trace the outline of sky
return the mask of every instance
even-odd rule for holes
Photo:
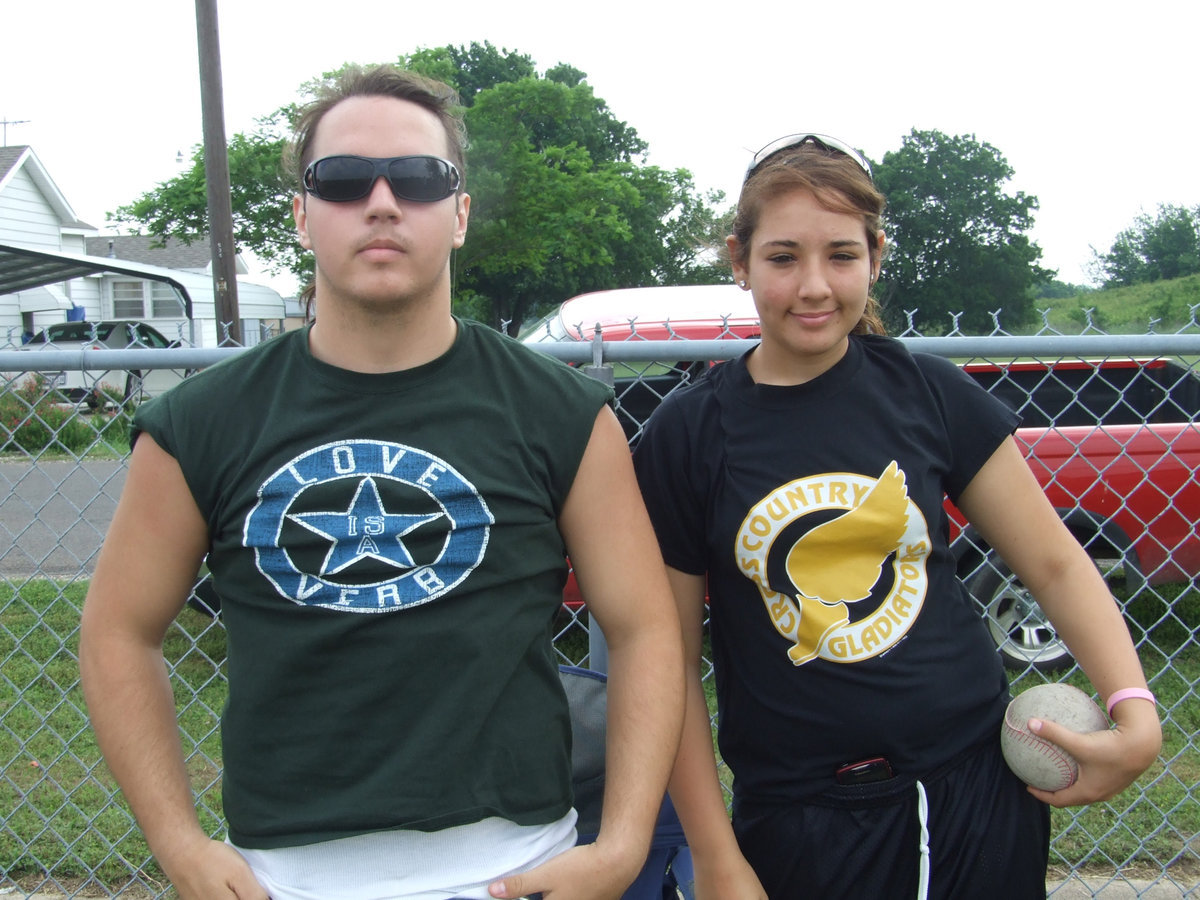
[[[1141,212],[1155,214],[1160,203],[1200,205],[1200,147],[1195,40],[1200,30],[1200,5],[1191,0],[1147,0],[1134,4],[1104,0],[1012,0],[1004,4],[933,0],[860,0],[854,3],[757,2],[709,7],[627,0],[582,4],[530,0],[384,3],[379,0],[217,0],[226,135],[254,129],[255,120],[298,98],[299,85],[346,62],[389,62],[418,48],[486,42],[531,56],[540,73],[562,61],[586,73],[594,92],[650,145],[648,163],[691,171],[698,189],[724,191],[732,204],[751,153],[778,136],[805,130],[836,135],[877,161],[914,128],[970,135],[997,148],[1016,172],[1007,189],[1037,196],[1040,206],[1031,235],[1061,280],[1085,284],[1093,247],[1104,253]],[[58,0],[54,3],[6,3],[0,58],[0,115],[8,145],[30,144],[80,219],[103,230],[108,213],[178,173],[177,154],[188,160],[203,139],[195,4],[184,0]]]

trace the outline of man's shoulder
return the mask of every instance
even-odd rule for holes
[[[250,388],[283,375],[282,357],[297,353],[297,341],[303,341],[304,332],[291,331],[271,338],[252,347],[237,352],[191,375],[160,396],[148,400],[138,407],[134,420],[139,423],[153,421],[170,414],[169,410],[192,416],[203,415],[207,409],[227,410],[234,407],[233,398],[240,398],[242,406]]]
[[[509,335],[481,322],[468,319],[460,319],[459,323],[468,339],[483,345],[495,352],[505,354],[530,363],[540,361],[561,365],[558,361]]]
[[[248,348],[240,349],[213,365],[201,370],[182,382],[179,386],[194,384],[192,391],[211,390],[217,383],[244,377],[248,370],[276,365],[281,355],[296,353],[299,343],[305,339],[305,329],[284,332]]]
[[[610,398],[613,392],[606,384],[551,356],[481,323],[463,319],[462,323],[472,353],[482,353],[490,359],[492,365],[501,367],[500,373],[522,378],[532,387],[542,387],[551,392],[569,391]]]

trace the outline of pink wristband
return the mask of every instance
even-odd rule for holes
[[[1118,703],[1124,700],[1134,698],[1147,700],[1153,704],[1156,703],[1155,697],[1149,690],[1138,688],[1127,688],[1116,691],[1110,695],[1107,701],[1107,711],[1111,719],[1113,710]]]

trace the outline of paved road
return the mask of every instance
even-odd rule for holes
[[[125,477],[124,462],[117,460],[89,461],[79,463],[71,461],[0,462],[0,575],[9,579],[37,575],[62,578],[90,575],[103,538],[114,511]]]

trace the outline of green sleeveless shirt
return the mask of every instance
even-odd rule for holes
[[[225,812],[234,844],[250,848],[290,846],[391,828],[435,830],[496,815],[526,826],[554,821],[570,810],[569,721],[550,639],[567,567],[557,521],[600,409],[612,399],[609,388],[482,325],[459,320],[458,337],[446,355],[414,370],[372,375],[341,370],[315,360],[308,351],[307,329],[288,333],[205,370],[137,411],[133,433],[148,432],[178,463],[209,528],[211,569],[228,635],[228,702],[222,718]]]

